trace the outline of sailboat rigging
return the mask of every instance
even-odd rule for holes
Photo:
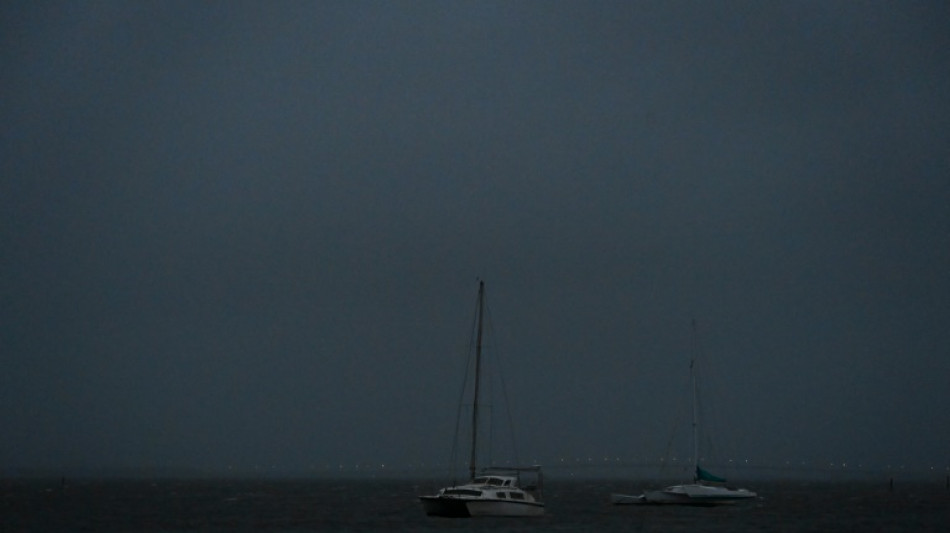
[[[540,500],[541,482],[542,478],[540,466],[495,468],[489,467],[479,472],[477,466],[478,454],[479,398],[485,299],[484,281],[479,280],[476,326],[475,363],[470,456],[469,461],[469,481],[464,484],[443,488],[435,495],[419,496],[426,515],[451,517],[492,516],[539,516],[544,514],[544,504]],[[537,477],[537,492],[520,487],[520,474],[527,471],[534,472]]]
[[[611,501],[615,504],[645,504],[712,505],[728,504],[756,498],[756,493],[743,488],[732,488],[725,485],[726,479],[713,474],[702,468],[700,464],[698,431],[699,425],[698,391],[695,364],[695,352],[689,364],[692,399],[692,419],[691,423],[692,443],[692,464],[694,468],[692,483],[673,485],[660,490],[649,490],[638,496],[619,494],[611,494]],[[691,325],[694,345],[696,341],[696,325],[694,319]]]

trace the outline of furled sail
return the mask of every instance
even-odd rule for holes
[[[704,481],[721,483],[725,483],[726,479],[717,476],[697,466],[696,469],[696,481]]]

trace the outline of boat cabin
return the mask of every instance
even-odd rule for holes
[[[471,484],[476,485],[484,485],[504,487],[516,486],[517,478],[505,476],[496,476],[480,476],[472,480]]]

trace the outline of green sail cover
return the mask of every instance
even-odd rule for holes
[[[696,469],[696,479],[699,481],[704,481],[724,483],[726,479],[717,476],[708,472],[697,466]]]

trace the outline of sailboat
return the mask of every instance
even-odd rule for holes
[[[692,391],[692,431],[694,475],[691,483],[672,485],[663,489],[646,491],[639,495],[612,494],[610,499],[613,504],[659,504],[702,505],[707,506],[729,504],[756,498],[757,494],[744,488],[733,488],[725,485],[726,479],[711,473],[700,466],[698,439],[698,398],[696,379],[694,368],[695,356],[690,361],[690,379]],[[696,328],[694,319],[692,327],[695,344]]]
[[[472,417],[472,431],[469,467],[469,481],[463,484],[440,489],[438,494],[419,496],[425,512],[428,516],[457,517],[490,516],[540,516],[544,514],[544,504],[541,500],[542,475],[540,466],[496,468],[490,467],[479,471],[477,467],[479,400],[479,381],[481,368],[482,342],[485,300],[484,281],[479,280],[476,345],[475,350],[475,369]],[[521,486],[520,477],[521,472],[534,472],[537,480],[536,486],[530,489]]]

